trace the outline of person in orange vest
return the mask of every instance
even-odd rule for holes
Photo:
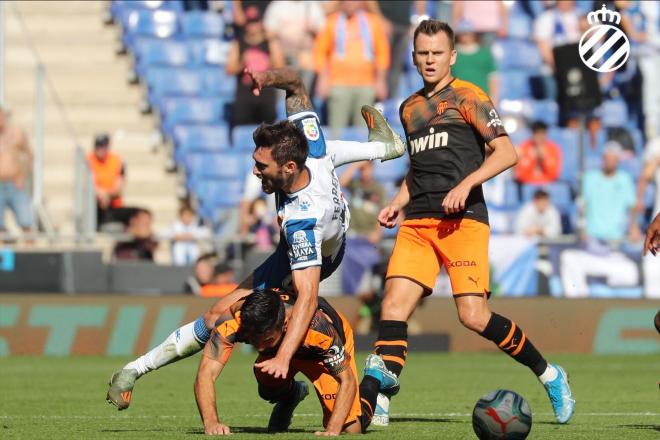
[[[94,144],[94,149],[88,156],[88,162],[92,173],[94,177],[97,206],[97,228],[103,224],[116,220],[122,220],[118,217],[112,214],[116,211],[122,211],[123,206],[122,193],[124,184],[125,168],[123,161],[119,155],[110,151],[110,138],[108,134],[103,133],[95,135]]]

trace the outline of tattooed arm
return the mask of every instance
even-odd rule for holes
[[[246,69],[246,73],[250,75],[253,82],[252,91],[257,97],[260,93],[261,89],[268,87],[278,88],[286,91],[286,107],[287,115],[292,115],[304,111],[313,111],[313,105],[299,75],[295,70],[288,68],[283,68],[279,69],[273,69],[262,72],[256,72]]]

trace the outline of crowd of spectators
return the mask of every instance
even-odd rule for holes
[[[632,46],[630,59],[617,71],[598,76],[602,105],[594,109],[572,109],[562,104],[555,76],[559,68],[556,56],[565,45],[578,43],[583,33],[592,25],[587,21],[587,13],[601,8],[603,2],[579,1],[352,1],[348,2],[244,1],[184,1],[186,10],[204,9],[222,14],[228,26],[221,38],[232,39],[225,67],[227,73],[237,77],[236,93],[227,119],[233,127],[268,122],[283,116],[276,95],[252,96],[242,77],[243,67],[259,70],[285,65],[299,69],[328,130],[329,139],[346,133],[345,127],[362,125],[358,107],[366,102],[379,102],[393,126],[400,131],[397,104],[422,85],[410,61],[412,29],[425,15],[449,22],[456,31],[457,60],[452,74],[476,84],[490,95],[518,149],[520,160],[515,169],[488,182],[484,188],[492,215],[491,227],[494,233],[516,233],[546,242],[570,234],[582,253],[599,256],[592,243],[597,240],[614,254],[620,246],[638,243],[640,229],[655,210],[649,200],[658,163],[650,148],[660,133],[657,129],[660,116],[658,94],[651,82],[660,70],[659,29],[660,6],[656,2],[605,1],[605,6],[621,14],[620,29],[627,34]],[[215,230],[248,243],[244,250],[265,250],[277,241],[277,230],[268,199],[255,193],[241,201],[240,215],[234,225],[213,223]],[[352,240],[361,264],[351,265],[343,280],[345,290],[360,294],[368,290],[364,275],[377,266],[375,253],[369,250],[377,241],[378,228],[358,230],[354,214]],[[390,181],[372,180],[383,187],[384,195],[376,197],[369,187],[369,166],[360,164],[347,168],[342,180],[352,198],[352,212],[358,213],[375,203],[373,198],[388,200],[394,189]],[[628,222],[616,221],[608,214],[608,228],[622,228],[616,238],[594,234],[602,221],[597,214],[603,188],[618,189],[632,187],[633,199],[618,193],[617,201]],[[523,82],[510,80],[521,77],[517,62],[527,63],[537,57],[539,66],[524,64]],[[520,98],[512,96],[512,88],[529,90]]]

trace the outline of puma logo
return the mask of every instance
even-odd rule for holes
[[[501,348],[505,351],[509,351],[515,349],[517,346],[517,341],[514,339],[516,338],[512,338],[510,343],[508,346]]]
[[[477,288],[479,284],[478,285],[479,277],[476,278],[476,279],[471,276],[468,276],[468,280],[473,282]]]
[[[518,419],[518,417],[514,416],[507,420],[508,421],[503,421],[495,409],[489,406],[486,410],[486,414],[491,417],[494,421],[500,425],[502,432],[502,433],[506,433],[507,426],[513,421]]]

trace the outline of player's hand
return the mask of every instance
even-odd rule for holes
[[[319,431],[315,432],[316,437],[317,436],[338,436],[342,433],[339,432],[323,431]]]
[[[443,200],[442,206],[446,214],[453,214],[461,212],[465,209],[465,202],[473,186],[463,181],[451,190],[447,194]]]
[[[249,68],[244,68],[243,72],[249,76],[252,81],[252,87],[251,85],[252,92],[255,96],[259,96],[260,92],[263,87],[265,76],[262,72],[254,72]]]
[[[654,256],[656,256],[660,247],[660,214],[658,214],[653,220],[649,226],[646,233],[646,237],[643,251],[643,255],[646,256],[649,250]]]
[[[400,210],[399,206],[393,205],[388,205],[379,212],[378,218],[379,224],[384,227],[389,228],[394,228],[397,224],[399,216]]]
[[[274,376],[274,378],[286,378],[288,374],[289,365],[289,361],[281,358],[279,356],[275,356],[275,357],[265,360],[259,363],[255,364],[255,367],[258,368],[264,373]]]
[[[205,424],[205,434],[210,435],[232,435],[228,426],[223,424],[219,422],[212,422],[214,423]]]

